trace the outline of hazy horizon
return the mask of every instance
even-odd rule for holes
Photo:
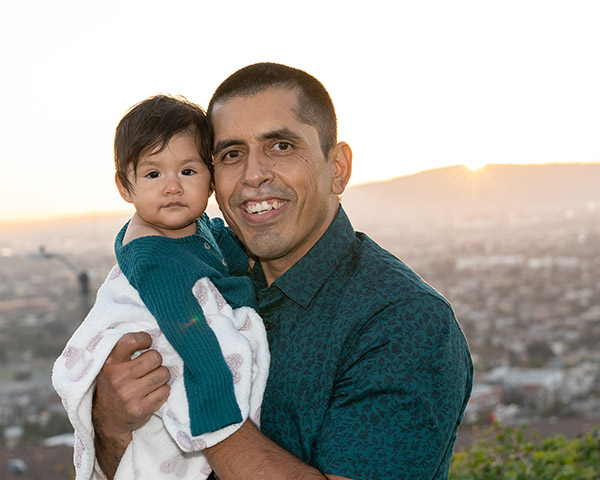
[[[555,162],[551,163],[532,163],[526,164],[504,163],[499,163],[487,164],[475,170],[464,165],[447,165],[386,179],[350,184],[346,190],[345,194],[358,187],[363,187],[375,184],[383,184],[404,178],[413,177],[431,172],[440,171],[445,169],[460,168],[464,169],[465,173],[472,177],[472,181],[476,182],[481,180],[483,175],[493,167],[502,166],[515,166],[519,167],[538,166],[563,166],[596,165],[600,166],[600,162]],[[0,218],[0,225],[6,228],[32,225],[38,222],[49,223],[53,222],[70,221],[78,219],[86,219],[96,217],[121,217],[126,218],[134,213],[133,207],[129,204],[123,201],[121,208],[90,211],[66,212],[34,218],[10,219],[8,220]],[[210,199],[207,209],[207,213],[211,216],[221,216],[213,194]],[[543,182],[544,178],[540,178],[539,181]],[[490,180],[488,175],[485,180]]]

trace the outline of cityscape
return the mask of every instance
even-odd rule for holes
[[[600,242],[600,193],[590,190],[577,197],[557,188],[556,201],[526,202],[521,200],[500,209],[489,209],[482,200],[476,210],[456,208],[446,199],[428,206],[431,215],[423,215],[419,207],[424,201],[413,194],[411,206],[390,200],[388,191],[403,191],[402,177],[394,185],[380,185],[365,198],[365,187],[351,188],[341,201],[356,229],[365,232],[409,265],[451,301],[469,343],[475,367],[474,387],[457,443],[468,441],[469,433],[475,426],[486,426],[494,422],[509,424],[559,424],[564,419],[580,422],[581,429],[600,426]],[[114,236],[127,217],[126,213],[8,226],[0,231],[0,410],[1,448],[4,452],[32,445],[63,446],[68,450],[70,427],[61,402],[49,383],[52,364],[94,301],[95,292],[115,262],[112,247]],[[69,464],[58,469],[56,478],[69,478]],[[378,218],[369,206],[380,202],[382,215]],[[388,198],[376,198],[374,191],[387,192]],[[213,204],[209,214],[219,214]],[[536,188],[530,185],[533,200]],[[588,178],[590,170],[580,172]],[[415,214],[407,214],[408,206]]]

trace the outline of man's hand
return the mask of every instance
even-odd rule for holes
[[[95,430],[95,438],[96,456],[101,468],[109,478],[113,477],[123,454],[132,438],[132,431],[141,427],[157,409],[162,406],[169,396],[170,388],[166,383],[170,377],[168,369],[162,365],[162,356],[154,350],[148,350],[132,360],[131,356],[138,351],[150,348],[152,341],[150,336],[145,332],[127,333],[119,340],[110,354],[98,376],[92,409],[92,419]]]

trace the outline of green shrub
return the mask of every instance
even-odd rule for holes
[[[584,437],[570,440],[561,435],[541,440],[535,434],[528,431],[527,427],[505,427],[493,426],[481,438],[462,450],[454,454],[450,469],[450,480],[596,480],[600,479],[600,467],[599,440],[597,435],[588,434]]]

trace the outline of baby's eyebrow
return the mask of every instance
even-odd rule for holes
[[[165,164],[163,160],[159,160],[151,158],[145,158],[139,161],[138,168],[142,167],[149,168],[156,168]],[[183,158],[177,161],[177,164],[182,165],[193,163],[204,163],[200,156],[189,156],[191,157]]]
[[[138,163],[138,167],[153,167],[160,164],[162,162],[159,162],[159,161],[147,158],[143,158],[145,159],[141,159]]]

